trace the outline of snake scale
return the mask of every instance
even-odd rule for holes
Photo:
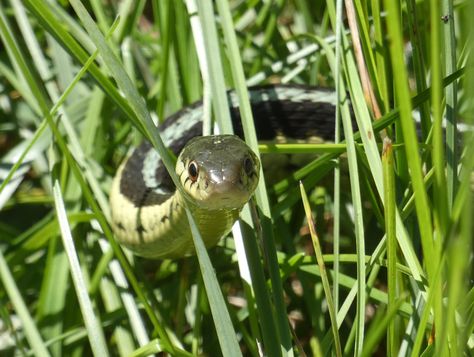
[[[174,185],[157,153],[148,142],[144,142],[122,163],[113,181],[110,197],[113,229],[117,240],[136,254],[148,258],[178,258],[193,254],[194,250],[191,233],[184,208],[184,199],[190,207],[207,248],[215,245],[221,237],[228,233],[244,205],[250,198],[258,183],[260,167],[259,159],[243,141],[233,135],[202,136],[202,102],[197,102],[168,117],[158,128],[165,145],[178,157],[176,171],[187,194],[183,197]],[[309,137],[318,137],[324,140],[332,140],[334,136],[334,115],[336,99],[335,93],[331,90],[299,85],[269,85],[248,88],[258,139],[262,141],[270,141],[280,138],[305,139]],[[234,131],[238,137],[243,137],[237,98],[235,92],[229,91],[228,96]]]

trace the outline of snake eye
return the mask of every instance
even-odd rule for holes
[[[244,160],[243,164],[243,168],[244,168],[246,174],[249,176],[254,172],[254,164],[251,158],[250,157],[246,157]]]
[[[198,166],[196,162],[195,161],[191,161],[188,166],[188,171],[189,177],[193,182],[197,180],[199,173]]]

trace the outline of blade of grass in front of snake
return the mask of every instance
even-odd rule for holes
[[[262,167],[259,172],[261,178],[255,194],[260,216],[259,221],[262,228],[262,235],[265,253],[272,285],[271,293],[273,298],[276,324],[271,322],[273,316],[261,316],[262,326],[267,331],[263,331],[265,347],[268,354],[275,355],[280,353],[294,355],[284,299],[283,289],[279,269],[273,232],[270,207]],[[258,145],[253,116],[239,49],[229,6],[226,1],[218,0],[217,7],[222,20],[224,39],[228,49],[231,73],[233,78],[238,99],[245,139],[249,146],[259,155]],[[260,297],[259,302],[266,304],[270,303],[268,294],[265,290],[265,295]],[[261,264],[251,264],[256,269],[262,269]],[[258,275],[263,272],[253,272]],[[275,350],[280,347],[281,351]],[[271,335],[273,340],[269,341]],[[254,221],[254,225],[259,224]],[[251,239],[255,237],[247,237]]]

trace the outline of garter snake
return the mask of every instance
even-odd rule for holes
[[[176,190],[157,153],[148,142],[142,143],[120,167],[113,181],[110,197],[113,230],[118,241],[138,255],[150,258],[177,258],[193,254],[194,250],[191,234],[183,204],[187,200],[206,246],[211,247],[230,230],[244,204],[249,200],[255,189],[259,178],[259,159],[245,143],[237,137],[229,135],[213,136],[202,136],[202,102],[197,102],[183,109],[166,119],[158,128],[165,144],[177,157],[176,172],[186,193],[186,197]],[[273,140],[277,138],[304,138],[317,136],[325,140],[333,140],[335,95],[333,91],[313,87],[289,85],[272,85],[250,88],[249,92],[258,140]],[[235,93],[230,91],[228,95],[235,134],[242,137],[238,105]]]

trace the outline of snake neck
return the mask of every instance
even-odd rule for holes
[[[178,191],[175,195],[175,199],[178,200],[180,206],[184,208],[185,204],[189,208],[197,225],[202,238],[206,246],[210,247],[214,245],[225,235],[230,232],[234,222],[238,217],[242,208],[243,207],[232,209],[220,209],[216,210],[203,208],[195,204],[194,202],[186,200]],[[190,238],[192,239],[190,229],[188,226]]]

